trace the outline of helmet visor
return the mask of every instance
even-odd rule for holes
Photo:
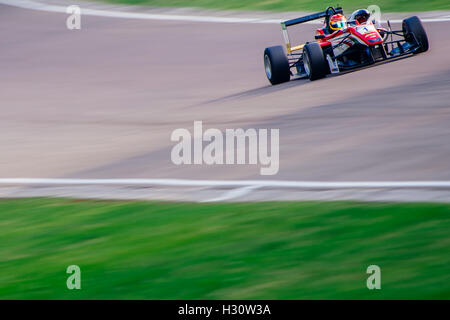
[[[330,24],[332,28],[333,29],[335,30],[345,28],[346,26],[346,22],[342,21],[336,21],[338,22],[333,22]]]

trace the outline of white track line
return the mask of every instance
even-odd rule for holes
[[[280,23],[282,19],[247,18],[229,17],[200,16],[188,15],[151,14],[149,13],[137,13],[106,10],[100,10],[84,8],[81,5],[81,13],[84,15],[115,18],[154,20],[177,21],[202,22],[217,23],[246,23],[269,24]],[[30,0],[0,0],[0,4],[8,5],[21,8],[42,11],[62,13],[66,14],[66,6],[51,5]],[[445,16],[440,18],[425,18],[421,20],[424,22],[446,22],[450,21],[450,16]],[[307,22],[313,24],[322,24],[321,20]],[[401,23],[402,20],[391,19],[391,23]],[[384,23],[385,21],[380,21]]]
[[[350,189],[367,188],[390,189],[433,188],[450,188],[450,181],[406,181],[402,182],[396,181],[353,182],[324,182],[302,181],[259,180],[199,180],[177,179],[62,179],[40,178],[4,178],[0,180],[0,185],[99,185],[115,185],[138,186],[161,186],[184,187],[249,187],[260,188],[264,187],[281,188],[321,189]]]
[[[258,186],[247,186],[245,187],[244,187],[233,189],[219,197],[208,200],[207,200],[201,202],[221,202],[230,200],[245,196],[246,195],[259,188]]]

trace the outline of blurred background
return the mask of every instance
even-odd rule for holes
[[[408,1],[402,0],[395,0],[391,1],[385,0],[376,1],[356,0],[327,1],[321,0],[316,1],[310,0],[271,0],[267,1],[253,0],[244,1],[232,0],[228,1],[212,0],[118,0],[105,0],[111,3],[121,3],[141,5],[158,6],[195,7],[229,9],[262,10],[291,11],[320,11],[329,6],[341,6],[350,10],[362,8],[366,8],[370,5],[377,5],[387,12],[403,12],[441,10],[450,10],[450,4],[444,0],[421,1],[417,0]]]

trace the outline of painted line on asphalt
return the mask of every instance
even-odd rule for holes
[[[281,188],[322,189],[357,189],[361,188],[394,189],[429,188],[450,188],[450,181],[383,181],[361,182],[357,181],[349,182],[286,181],[278,180],[201,180],[179,179],[68,179],[38,178],[0,178],[0,185],[19,185],[23,186],[42,185],[111,185],[142,186],[202,187],[247,187],[260,188],[264,187]]]
[[[80,6],[82,15],[116,18],[150,20],[177,21],[199,22],[220,23],[236,23],[277,24],[283,21],[282,19],[275,19],[253,18],[203,16],[187,15],[154,14],[148,13],[138,13],[118,11],[90,9]],[[62,6],[46,4],[31,0],[0,0],[0,4],[2,4],[27,9],[50,12],[62,13],[66,14],[67,6]],[[446,22],[450,21],[450,16],[444,16],[439,18],[425,18],[421,20],[424,22]],[[323,23],[319,20],[307,22],[307,23],[314,24],[321,24]],[[393,19],[389,22],[396,23],[401,23],[402,20]],[[380,21],[383,23],[387,21]]]
[[[222,196],[207,200],[201,201],[204,202],[220,202],[227,201],[245,196],[246,195],[259,188],[258,186],[245,186],[247,187],[243,187],[237,188],[223,194]]]

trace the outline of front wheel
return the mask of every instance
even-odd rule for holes
[[[311,42],[313,43],[308,43],[304,46],[303,51],[303,60],[306,73],[311,81],[323,78],[330,72],[329,66],[325,57],[322,49],[320,45],[315,42]]]
[[[424,29],[420,19],[416,16],[414,16],[403,20],[402,28],[405,39],[408,43],[420,46],[416,53],[424,52],[429,49],[429,44],[427,35],[425,29]]]
[[[274,85],[283,83],[289,81],[291,73],[290,72],[289,62],[285,53],[282,46],[273,46],[265,49],[264,54],[264,64],[266,75],[271,84]]]

